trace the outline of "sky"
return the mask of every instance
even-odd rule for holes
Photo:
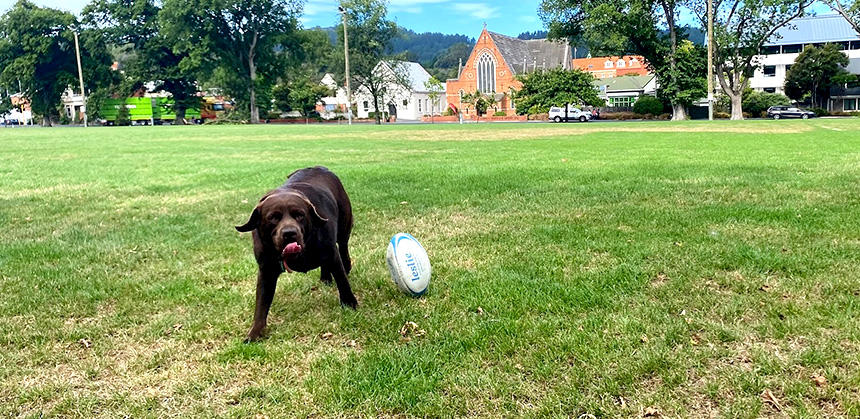
[[[486,21],[488,30],[516,37],[520,33],[546,29],[537,14],[540,0],[411,0],[389,0],[389,17],[402,26],[417,32],[439,32],[449,34],[463,34],[476,39]],[[332,26],[340,22],[340,17],[337,11],[338,0],[306,0],[304,11],[301,21],[304,27],[308,28],[317,26],[326,27]],[[35,4],[66,10],[78,14],[90,0],[35,0]],[[812,9],[819,14],[831,13],[830,9],[819,2]],[[0,12],[7,10],[14,4],[16,0],[0,0]]]
[[[450,34],[463,34],[476,39],[486,21],[489,30],[514,36],[527,31],[542,30],[544,26],[536,14],[540,0],[495,0],[491,1],[473,0],[458,1],[450,0],[389,0],[389,17],[402,26],[417,32],[438,32]],[[305,28],[317,26],[326,27],[339,23],[341,17],[337,12],[338,0],[307,0],[301,20]],[[90,0],[34,0],[37,5],[66,10],[78,14]],[[6,11],[14,4],[16,0],[0,0],[0,11]]]

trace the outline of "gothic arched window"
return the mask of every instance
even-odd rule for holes
[[[476,62],[477,72],[477,83],[478,91],[486,94],[495,92],[495,62],[492,56],[489,52],[485,52],[480,56]]]

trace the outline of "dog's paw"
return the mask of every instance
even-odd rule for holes
[[[255,342],[261,339],[262,335],[263,327],[252,327],[252,328],[248,333],[245,340],[244,341],[245,344]]]
[[[341,298],[341,305],[347,307],[352,308],[353,310],[357,309],[358,302],[357,301],[353,295],[342,297]]]

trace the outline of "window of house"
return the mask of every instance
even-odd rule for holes
[[[618,61],[617,59],[616,66],[618,68],[624,68],[626,65],[625,61],[623,59],[619,59]]]
[[[838,42],[839,48],[841,50],[846,50],[850,49],[850,42],[848,41],[844,41],[842,42]]]
[[[784,54],[791,53],[798,53],[802,51],[802,45],[800,44],[792,44],[790,45],[786,45],[782,46],[782,51]]]
[[[637,59],[635,58],[631,58],[630,65],[632,67],[634,67],[638,65],[639,63]]]
[[[483,93],[491,93],[495,92],[495,63],[491,53],[486,52],[481,55],[476,64],[477,70],[477,80],[478,90]]]
[[[775,77],[776,70],[776,66],[773,65],[767,66],[768,65],[764,66],[763,71],[764,77]]]
[[[785,66],[785,70],[787,74],[788,72],[792,66],[793,65],[789,64]]]
[[[609,97],[609,105],[613,107],[623,107],[632,106],[635,101],[637,97],[633,96],[628,96],[624,97]]]
[[[855,50],[856,50],[860,49],[860,41],[851,41],[850,44],[850,49]]]
[[[766,55],[779,54],[780,52],[780,46],[776,45],[778,46],[766,46],[762,48],[762,53]]]
[[[418,100],[418,104],[417,102],[418,108],[418,109],[419,114],[422,110],[422,105],[421,100]]]
[[[593,69],[594,66],[592,65],[588,65],[588,69]]]
[[[763,91],[767,93],[774,93],[776,92],[776,88],[771,87],[769,88],[764,88]]]
[[[843,99],[843,110],[846,111],[853,111],[858,109],[857,102],[859,101],[855,98],[850,98],[852,99]]]
[[[364,111],[368,111],[369,109],[369,102],[367,101],[363,101],[363,105]]]
[[[403,101],[402,100],[403,106],[407,106],[408,105],[408,101],[409,100],[405,99]]]
[[[612,62],[610,60],[606,60],[604,64],[605,68],[612,68],[613,66]]]

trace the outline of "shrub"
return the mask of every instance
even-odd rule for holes
[[[826,109],[820,108],[814,108],[810,110],[813,111],[817,117],[826,116],[830,115],[829,114],[829,113]]]
[[[601,113],[601,119],[618,120],[623,120],[638,119],[642,117],[641,115],[631,112],[608,112],[606,113]]]
[[[642,96],[634,103],[633,108],[633,112],[639,114],[648,114],[657,115],[663,113],[663,105],[661,101],[655,97],[649,96]]]
[[[445,116],[452,116],[454,115],[454,111],[450,108],[447,108],[443,114]]]
[[[671,118],[671,114],[667,113],[661,113],[657,118],[657,119],[662,120],[670,120]]]
[[[743,111],[748,112],[752,115],[760,115],[762,111],[766,111],[770,106],[785,105],[789,105],[790,103],[789,98],[782,94],[761,92],[748,89],[744,92],[742,103]]]
[[[123,103],[118,111],[115,123],[118,126],[127,126],[131,125],[130,113],[127,107]]]
[[[714,112],[714,118],[719,119],[729,119],[731,115],[729,113],[725,112],[721,112],[717,111],[718,112]]]
[[[851,116],[856,117],[860,116],[860,112],[856,111],[837,111],[835,112],[831,112],[830,115],[835,116]]]
[[[527,119],[530,120],[548,120],[548,113],[536,113],[532,114],[528,114]]]
[[[494,113],[493,116],[507,116],[506,112],[502,111],[498,111]]]
[[[381,116],[382,120],[387,121],[389,118],[389,113],[387,112],[381,112]],[[369,112],[368,114],[368,118],[373,119],[375,119],[377,113],[375,112]]]

